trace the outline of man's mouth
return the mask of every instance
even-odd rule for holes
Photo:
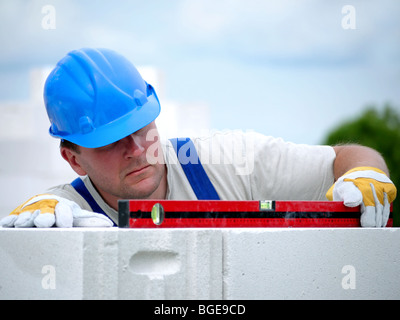
[[[146,166],[130,171],[127,175],[128,176],[134,176],[138,175],[142,173],[148,168],[150,167],[150,165],[146,165]]]

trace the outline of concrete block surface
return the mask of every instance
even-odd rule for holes
[[[124,299],[222,299],[222,236],[220,231],[216,229],[142,229],[138,230],[124,229],[119,232],[119,298]]]
[[[212,299],[400,299],[400,279],[397,275],[400,265],[400,228],[382,229],[354,228],[350,229],[278,228],[148,229],[88,228],[12,229],[0,228],[0,299]]]
[[[66,232],[55,229],[39,230],[31,228],[27,229],[0,229],[0,299],[83,299],[83,262],[84,232],[77,229]]]
[[[224,232],[224,299],[400,299],[400,279],[397,275],[400,267],[400,229],[339,229],[320,229],[280,228],[278,229],[232,229]]]

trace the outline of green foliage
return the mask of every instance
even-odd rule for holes
[[[390,177],[398,189],[398,194],[400,191],[400,112],[388,104],[380,111],[375,107],[371,106],[367,107],[363,113],[358,118],[345,122],[329,133],[323,144],[333,145],[347,143],[355,143],[373,148],[382,154],[386,162],[390,172]],[[400,205],[398,199],[394,204],[394,222],[396,226],[400,226]]]

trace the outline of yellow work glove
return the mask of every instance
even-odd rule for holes
[[[352,207],[361,206],[361,215],[360,222],[362,227],[385,227],[389,218],[390,210],[390,205],[396,197],[397,191],[395,186],[385,173],[377,168],[369,167],[357,167],[347,172],[335,182],[335,184],[330,188],[326,194],[327,200],[343,201],[345,206]]]
[[[75,202],[68,200],[64,198],[49,194],[42,194],[33,197],[15,209],[7,216],[0,220],[0,226],[5,227],[35,227],[47,228],[55,226],[60,227],[109,227],[113,226],[112,221],[104,215],[81,209]]]

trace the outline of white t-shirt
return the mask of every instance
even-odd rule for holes
[[[192,138],[203,167],[217,192],[221,200],[324,200],[326,192],[334,182],[333,169],[333,163],[335,159],[335,152],[331,146],[315,146],[286,142],[281,139],[263,135],[253,132],[227,131],[225,132],[217,132],[208,137]],[[175,150],[169,140],[162,143],[164,158],[167,168],[167,178],[168,184],[167,199],[184,200],[197,200],[196,196],[179,162]],[[47,192],[69,199],[77,203],[81,208],[92,211],[90,206],[75,190],[69,183],[51,188]],[[112,220],[117,223],[118,219],[118,213],[105,203],[92,184],[89,178],[86,176],[81,179],[97,203]],[[185,160],[185,149],[180,155],[180,161],[190,161],[192,153],[188,152]]]

